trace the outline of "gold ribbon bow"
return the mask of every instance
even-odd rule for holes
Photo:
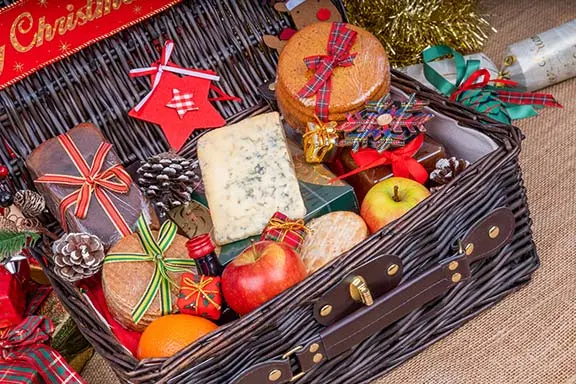
[[[286,235],[291,231],[292,231],[302,239],[303,237],[299,231],[303,231],[310,234],[310,230],[305,224],[304,219],[293,220],[295,221],[287,220],[283,220],[276,217],[273,217],[269,222],[266,228],[268,230],[278,230],[282,232],[282,237],[280,241],[284,240]]]
[[[336,153],[336,147],[339,140],[339,136],[337,130],[337,122],[322,123],[316,116],[316,123],[312,122],[308,123],[307,131],[303,136],[303,146],[306,162],[311,163],[318,163],[331,161]]]

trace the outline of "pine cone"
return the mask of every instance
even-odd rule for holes
[[[137,181],[146,197],[151,200],[160,211],[165,212],[171,209],[179,206],[191,200],[191,194],[201,183],[200,172],[197,161],[188,160],[172,152],[168,152],[154,156],[143,162],[137,172],[140,177]]]
[[[45,200],[43,196],[38,193],[31,190],[20,190],[16,192],[14,199],[14,205],[20,209],[23,215],[27,218],[33,218],[39,216],[44,211],[45,207]]]
[[[104,248],[101,240],[96,236],[84,233],[69,233],[64,236],[53,244],[54,262],[54,270],[57,275],[70,282],[74,282],[94,275],[99,272],[103,263],[105,255]]]
[[[470,164],[468,161],[461,159],[457,159],[454,157],[449,158],[443,158],[437,161],[436,165],[436,169],[430,173],[430,180],[438,185],[431,188],[431,192],[435,192],[439,190],[446,184],[447,184],[466,169]]]

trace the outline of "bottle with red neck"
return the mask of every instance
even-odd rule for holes
[[[204,234],[195,237],[187,241],[186,245],[188,250],[189,256],[196,261],[198,272],[203,275],[210,276],[220,276],[223,270],[222,266],[219,262],[214,250],[215,250],[215,246],[209,234]]]

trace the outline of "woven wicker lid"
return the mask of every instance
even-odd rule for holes
[[[104,263],[102,275],[102,286],[109,310],[114,318],[126,327],[133,330],[142,331],[155,319],[161,316],[160,301],[160,293],[155,297],[150,307],[137,325],[133,322],[131,314],[136,305],[144,293],[153,275],[155,264],[151,262],[113,262],[115,263]],[[136,233],[122,239],[111,248],[109,253],[123,253],[127,252],[140,253],[145,253]],[[171,245],[164,254],[166,258],[180,258],[185,259],[189,258],[186,246],[187,237],[176,235]],[[173,311],[177,310],[176,302],[179,291],[179,287],[171,286]],[[167,272],[173,282],[179,286],[182,273]],[[152,231],[153,235],[157,236],[157,231]]]
[[[389,91],[390,83],[390,71],[388,59],[382,44],[371,33],[354,25],[346,24],[347,28],[357,32],[356,40],[352,47],[351,52],[357,54],[353,65],[348,67],[336,67],[332,75],[332,90],[329,110],[330,114],[341,114],[360,107],[367,101],[372,99],[376,94],[385,94]],[[319,55],[326,55],[328,41],[332,23],[315,23],[300,30],[290,39],[280,55],[278,66],[278,82],[277,87],[283,90],[279,98],[288,97],[292,100],[285,100],[285,104],[289,104],[307,114],[313,116],[316,97],[302,99],[298,98],[297,94],[300,90],[313,75],[304,62],[304,57]]]

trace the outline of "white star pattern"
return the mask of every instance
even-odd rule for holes
[[[175,108],[181,120],[187,112],[196,110],[200,109],[196,105],[193,100],[193,93],[183,93],[177,89],[173,89],[173,97],[170,101],[166,106],[171,108]]]

